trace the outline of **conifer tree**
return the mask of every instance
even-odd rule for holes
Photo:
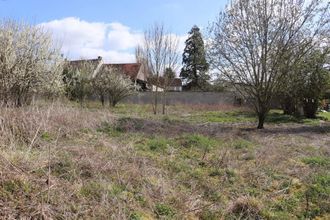
[[[209,70],[209,65],[206,60],[204,44],[203,38],[199,28],[195,24],[189,33],[189,37],[185,42],[185,48],[183,53],[183,57],[182,64],[183,62],[183,67],[180,74],[180,77],[186,80],[188,88],[196,88],[203,89],[203,87],[210,78],[207,74],[208,68]]]

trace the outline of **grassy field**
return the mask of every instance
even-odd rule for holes
[[[167,115],[153,115],[150,105],[120,105],[114,109],[101,108],[95,103],[90,103],[88,108],[81,108],[71,103],[56,103],[18,109],[0,109],[0,218],[7,219],[28,218],[81,219],[281,219],[330,219],[330,121],[330,113],[323,113],[315,120],[285,116],[278,110],[271,111],[264,130],[255,130],[256,118],[251,110],[229,106],[170,106]]]

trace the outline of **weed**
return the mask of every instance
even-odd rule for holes
[[[238,139],[234,141],[233,144],[234,148],[237,149],[244,149],[251,148],[255,145],[253,143],[247,140],[243,139]]]
[[[81,187],[80,191],[80,195],[87,198],[92,199],[100,200],[104,192],[104,188],[99,182],[95,182],[94,181],[86,183]]]
[[[49,132],[45,132],[41,134],[41,139],[42,139],[46,141],[51,141],[53,139],[50,133]]]
[[[151,139],[147,142],[147,146],[148,146],[150,150],[155,151],[165,151],[168,147],[170,144],[169,140],[162,137],[160,137]]]
[[[175,213],[173,209],[168,205],[163,203],[157,203],[155,207],[155,213],[156,213],[158,217],[171,217],[175,215]]]
[[[5,191],[8,193],[13,194],[17,193],[21,191],[25,193],[27,193],[31,192],[32,188],[32,187],[28,182],[18,179],[13,179],[11,180],[7,180],[0,183],[0,187]]]

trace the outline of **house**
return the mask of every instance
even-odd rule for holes
[[[175,92],[173,91],[181,92],[182,90],[182,81],[180,78],[168,79],[167,79],[163,77],[159,77],[158,80],[154,77],[149,77],[148,80],[148,86],[151,90],[152,91],[156,91],[156,89],[160,92],[164,91],[165,88],[167,90],[165,91],[170,91]]]
[[[102,64],[105,66],[116,69],[123,74],[127,76],[131,79],[134,84],[134,85],[139,86],[142,91],[148,90],[147,89],[147,80],[149,76],[149,74],[146,70],[142,64],[136,63],[124,63],[122,64]]]
[[[70,61],[66,61],[68,65],[71,68],[79,70],[83,68],[92,68],[92,75],[87,77],[92,78],[94,78],[97,74],[98,72],[101,68],[103,64],[103,60],[101,56],[100,56],[96,59],[83,59]]]
[[[112,64],[108,64],[104,63],[102,57],[100,56],[96,59],[84,59],[71,61],[67,61],[69,66],[72,68],[77,69],[81,69],[85,67],[92,68],[92,75],[88,77],[90,78],[94,78],[101,69],[102,68],[107,67],[114,68],[118,70],[123,74],[129,77],[136,86],[137,87],[142,90],[147,90],[147,79],[149,76],[149,72],[148,74],[147,68],[144,67],[144,65],[137,63],[132,63]]]
[[[151,75],[146,66],[142,64],[138,63],[130,63],[108,64],[104,63],[102,57],[100,56],[96,59],[84,59],[71,61],[67,61],[69,66],[72,68],[80,69],[85,68],[91,68],[92,75],[88,78],[94,78],[101,69],[106,67],[113,68],[117,70],[121,73],[130,78],[136,87],[137,88],[142,91],[150,90],[155,92],[157,87],[159,92],[164,91],[165,88],[168,91],[182,91],[182,79],[178,78],[167,80],[163,77],[159,77],[158,82],[154,77],[150,77]]]

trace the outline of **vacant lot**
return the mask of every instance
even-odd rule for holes
[[[248,109],[238,109],[231,106],[169,106],[168,116],[152,115],[151,106],[145,105],[121,105],[112,110],[100,108],[97,104],[91,103],[88,108],[79,108],[71,103],[61,104],[57,103],[19,109],[0,109],[0,218],[10,219],[27,217],[38,218],[71,219],[158,219],[290,219],[319,218],[330,219],[330,132],[329,113],[322,113],[319,118],[314,120],[300,119],[282,115],[280,111],[272,111],[264,130],[255,130],[256,118]]]

